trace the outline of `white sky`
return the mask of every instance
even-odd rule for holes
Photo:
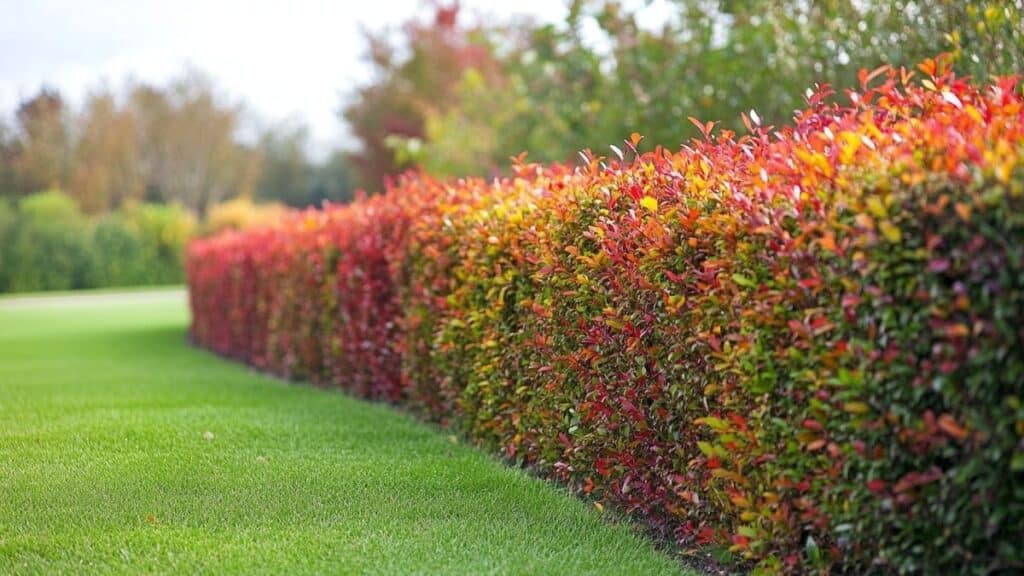
[[[364,51],[360,25],[375,29],[399,24],[423,7],[421,0],[281,0],[273,2],[262,0],[0,0],[0,114],[7,118],[21,100],[32,95],[43,85],[58,89],[78,110],[89,90],[105,84],[119,91],[127,77],[160,85],[191,67],[209,74],[222,94],[231,100],[242,102],[260,121],[274,122],[292,118],[309,124],[315,153],[321,154],[333,146],[349,144],[337,111],[352,85],[367,78],[368,68],[361,62]],[[515,14],[529,14],[542,21],[561,21],[566,14],[565,0],[461,0],[466,13],[506,19]]]

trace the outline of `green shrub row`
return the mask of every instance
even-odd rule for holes
[[[0,201],[0,292],[22,292],[52,290],[68,290],[99,287],[169,284],[182,282],[181,251],[193,228],[192,219],[179,207],[150,204],[141,204],[106,216],[94,222],[82,215],[73,199],[57,191],[49,191],[26,197],[15,203]]]

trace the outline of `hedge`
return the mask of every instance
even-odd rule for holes
[[[82,214],[73,198],[59,191],[53,190],[27,196],[14,203],[0,198],[0,293],[51,290],[70,290],[103,287],[171,284],[183,281],[182,258],[187,238],[192,234],[192,218],[177,205],[140,204],[127,207],[94,221]]]
[[[194,241],[187,259],[195,343],[274,373],[344,388],[358,395],[403,405],[594,500],[630,513],[684,548],[745,559],[760,573],[1020,573],[1024,566],[1024,305],[1024,100],[1013,77],[982,87],[952,75],[941,62],[925,61],[920,80],[907,70],[883,69],[861,75],[861,89],[839,96],[820,86],[788,127],[761,126],[755,112],[743,117],[750,133],[741,136],[697,122],[705,136],[674,153],[660,148],[641,153],[637,134],[610,160],[584,151],[580,167],[516,163],[509,179],[442,182],[421,174],[405,176],[380,197],[291,214],[280,226]]]

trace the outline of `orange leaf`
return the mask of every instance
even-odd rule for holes
[[[820,242],[823,249],[830,252],[836,252],[837,247],[835,237],[832,233],[827,233],[821,238]]]
[[[927,58],[917,66],[925,75],[934,76],[937,68],[936,61],[930,58]]]
[[[954,439],[963,440],[969,435],[968,431],[962,426],[949,414],[944,414],[939,417],[937,424],[939,428],[945,433]]]

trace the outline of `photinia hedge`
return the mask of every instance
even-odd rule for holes
[[[762,127],[755,113],[745,116],[749,134],[741,136],[698,123],[705,136],[674,153],[660,148],[641,153],[637,134],[610,160],[584,153],[581,167],[516,164],[510,179],[445,181],[409,174],[379,197],[292,214],[278,227],[195,240],[187,264],[195,343],[275,373],[343,388],[361,396],[401,404],[592,498],[627,511],[688,550],[711,549],[748,560],[761,573],[1018,573],[1024,569],[1024,258],[1024,100],[1014,77],[981,87],[952,75],[941,62],[925,61],[919,74],[886,68],[861,75],[861,89],[838,96],[821,86],[787,128]]]

